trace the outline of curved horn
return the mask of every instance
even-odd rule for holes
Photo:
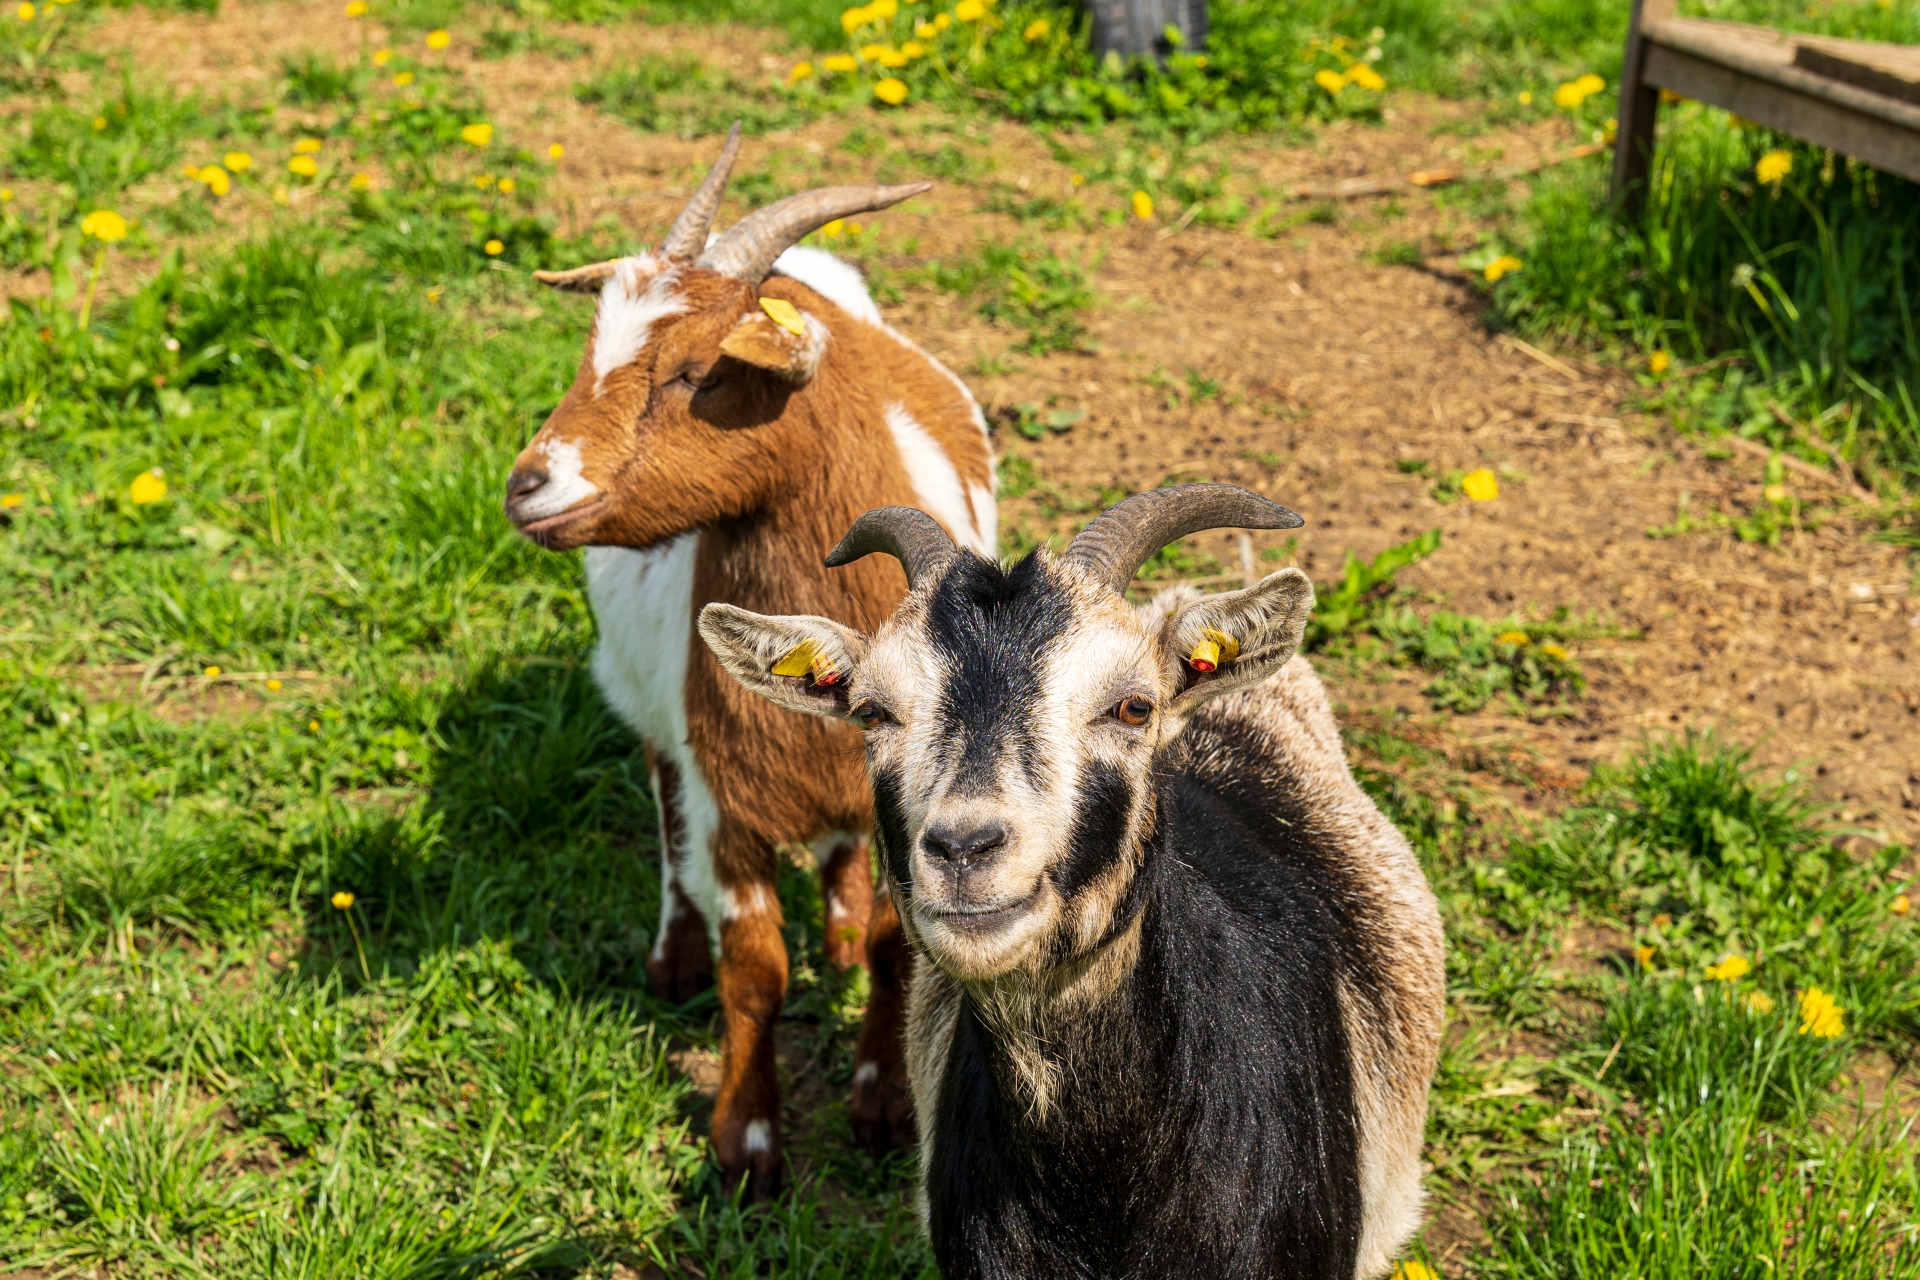
[[[840,567],[879,551],[897,557],[905,571],[910,591],[923,581],[939,577],[959,556],[959,551],[944,529],[930,516],[919,509],[901,506],[891,506],[872,510],[859,517],[825,559],[827,567]]]
[[[746,215],[703,252],[695,265],[756,285],[766,278],[778,256],[805,235],[834,220],[855,214],[880,210],[930,189],[932,184],[925,182],[892,186],[864,185],[826,188],[793,195]]]
[[[1162,547],[1191,533],[1218,528],[1296,528],[1305,521],[1295,512],[1239,487],[1221,484],[1195,483],[1153,490],[1130,496],[1099,516],[1076,536],[1060,560],[1080,565],[1123,595],[1140,566]]]
[[[708,234],[723,197],[738,150],[741,125],[737,119],[731,126],[721,153],[696,191],[672,225],[659,250],[676,261],[692,261],[706,248]]]

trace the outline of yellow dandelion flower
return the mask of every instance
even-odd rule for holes
[[[819,230],[819,234],[824,238],[837,238],[845,232],[846,226],[844,219],[836,218],[825,224]]]
[[[356,19],[366,16],[370,8],[366,0],[351,0],[344,8],[345,15],[350,19]]]
[[[10,510],[18,508],[24,505],[26,499],[24,494],[16,492],[0,494],[0,510]]]
[[[898,0],[873,0],[868,6],[868,11],[880,20],[891,20],[898,12]]]
[[[905,52],[890,48],[886,48],[877,54],[874,60],[878,62],[882,67],[893,69],[905,67],[910,60]]]
[[[391,60],[394,52],[390,49],[382,48],[373,52],[371,59],[375,67],[385,67]]]
[[[953,16],[945,11],[936,15],[933,21],[936,33],[948,30],[952,24]]]
[[[451,36],[449,31],[445,29],[437,29],[430,32],[426,37],[425,42],[428,48],[434,50],[443,50],[451,45]]]
[[[920,21],[915,24],[913,31],[916,37],[922,40],[930,40],[936,37],[942,29],[933,22],[925,21]]]
[[[925,56],[927,48],[920,40],[907,40],[901,45],[900,50],[902,54],[911,59]]]
[[[894,106],[900,105],[908,98],[909,90],[905,82],[896,77],[889,76],[879,81],[874,85],[873,92],[874,97],[883,103]]]
[[[788,74],[788,83],[795,83],[813,76],[814,72],[813,64],[809,61],[804,61],[794,64]]]
[[[1338,96],[1347,86],[1347,80],[1345,76],[1330,69],[1323,68],[1314,74],[1314,82],[1331,95]]]
[[[1606,86],[1605,80],[1596,74],[1590,72],[1578,77],[1572,84],[1586,96],[1591,96],[1602,92]]]
[[[851,55],[843,54],[828,55],[820,61],[822,68],[829,72],[842,73],[855,71],[858,67],[858,60]]]
[[[558,142],[554,142],[549,145],[547,152],[550,158],[557,160],[562,158],[565,154],[565,148],[563,144]]]
[[[1772,1013],[1775,1007],[1775,1003],[1770,995],[1763,991],[1755,990],[1745,997],[1743,1003],[1748,1010],[1758,1015],[1764,1016]]]
[[[1650,353],[1648,359],[1648,369],[1655,376],[1664,375],[1671,366],[1671,353],[1664,349],[1659,349]]]
[[[83,234],[106,243],[113,243],[125,238],[129,230],[129,225],[121,215],[112,210],[94,210],[83,218],[80,226]]]
[[[1494,500],[1498,495],[1498,481],[1493,472],[1485,468],[1479,468],[1467,473],[1460,482],[1461,489],[1472,501],[1483,502]]]
[[[1569,656],[1568,651],[1563,647],[1555,643],[1549,642],[1537,646],[1537,652],[1557,660],[1566,661]]]
[[[16,16],[20,22],[30,22],[36,17],[36,9],[34,5],[23,0],[16,9]]]
[[[230,178],[227,170],[217,165],[209,165],[202,169],[197,176],[199,181],[206,185],[210,193],[216,197],[224,197],[230,191]]]
[[[289,159],[287,166],[289,171],[301,177],[310,178],[316,177],[318,172],[318,164],[311,155],[297,155]]]
[[[854,6],[843,11],[840,18],[843,31],[849,34],[874,20],[874,16],[867,6]]]
[[[1763,487],[1763,498],[1770,503],[1779,504],[1786,502],[1790,495],[1788,488],[1782,483],[1771,483]]]
[[[1755,166],[1755,175],[1758,181],[1765,184],[1777,184],[1791,172],[1793,161],[1791,154],[1783,150],[1772,150],[1762,156]]]
[[[494,129],[490,123],[478,122],[464,126],[461,130],[460,136],[466,142],[476,147],[486,147],[492,142]]]
[[[311,732],[318,732],[321,728],[320,722],[315,719],[310,719],[307,726]]]
[[[473,181],[476,186],[484,190],[494,186],[497,180],[494,175],[483,173],[474,177]]]
[[[1838,1037],[1844,1030],[1844,1010],[1838,1006],[1834,998],[1816,985],[1802,992],[1799,1002],[1799,1012],[1801,1019],[1799,1034],[1828,1039]]]
[[[294,143],[293,150],[299,154],[316,155],[324,148],[321,140],[313,138],[301,138]]]
[[[501,240],[494,238],[487,241],[483,247],[483,251],[489,256],[498,256],[504,252],[505,246]]]
[[[890,46],[878,43],[868,43],[863,45],[857,50],[857,54],[860,59],[868,61],[876,61],[884,53],[890,51]]]
[[[497,184],[497,189],[503,194],[512,194],[517,188],[517,180],[510,176],[501,178]]]
[[[348,910],[354,905],[356,898],[352,892],[343,890],[334,893],[330,898],[330,902],[333,907],[342,911]]]
[[[1570,110],[1578,107],[1587,96],[1575,82],[1563,82],[1554,91],[1553,100],[1558,107]]]
[[[412,84],[415,79],[415,73],[411,71],[401,71],[394,76],[392,82],[395,86],[403,88]]]
[[[1050,22],[1045,19],[1037,19],[1027,25],[1023,32],[1023,38],[1029,42],[1041,39],[1048,35],[1051,30]]]
[[[1130,203],[1132,211],[1136,217],[1142,220],[1148,220],[1154,217],[1155,205],[1151,195],[1143,190],[1135,190],[1130,197]]]
[[[219,665],[209,665],[204,668],[203,673],[204,677],[208,679],[218,678],[222,674],[223,670]]]
[[[352,175],[349,185],[354,191],[365,191],[371,188],[372,182],[371,176],[363,172]]]
[[[1535,96],[1531,90],[1523,90],[1518,93],[1517,100],[1521,106],[1531,105]]]
[[[1357,63],[1346,72],[1346,80],[1370,92],[1379,92],[1385,89],[1385,81],[1372,67],[1364,63]]]
[[[1714,981],[1732,982],[1744,976],[1751,971],[1751,964],[1745,957],[1737,954],[1725,955],[1717,964],[1706,966],[1705,973],[1707,978]]]
[[[250,153],[236,150],[227,152],[223,157],[223,163],[228,170],[234,173],[244,172],[252,167],[254,162]]]
[[[1408,1260],[1397,1264],[1388,1280],[1440,1280],[1439,1274],[1432,1268],[1417,1260]]]
[[[1636,960],[1640,968],[1644,970],[1651,970],[1653,966],[1653,959],[1657,949],[1649,944],[1640,944],[1635,947]]]
[[[959,0],[952,12],[955,19],[962,22],[975,22],[986,15],[986,6],[982,0]]]
[[[148,505],[164,498],[169,491],[161,469],[155,468],[141,473],[134,478],[129,487],[129,498],[136,505]]]
[[[97,116],[92,119],[91,124],[92,129],[96,132],[104,131],[107,126],[108,122],[105,116]]]
[[[1530,638],[1526,632],[1518,630],[1508,630],[1496,636],[1496,643],[1517,646],[1525,646],[1530,643]]]
[[[1897,915],[1907,915],[1911,909],[1911,901],[1908,895],[1903,892],[1896,895],[1889,906],[1889,910]]]
[[[1082,174],[1074,173],[1069,177],[1070,185],[1077,187],[1085,184],[1085,178]]]
[[[1515,256],[1502,254],[1489,262],[1483,271],[1484,278],[1489,282],[1497,282],[1505,275],[1523,268],[1523,262]]]
[[[283,687],[283,682],[276,678],[269,678],[265,683],[266,689],[271,692],[279,692]]]
[[[9,187],[0,187],[0,203],[9,203],[14,200],[15,196],[14,190]]]

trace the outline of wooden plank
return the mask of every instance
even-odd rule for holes
[[[1644,69],[1647,46],[1642,24],[1672,18],[1675,0],[1634,0],[1619,93],[1615,151],[1611,183],[1611,196],[1617,212],[1629,219],[1637,219],[1643,209],[1654,149],[1659,102],[1658,88],[1645,80]]]
[[[1811,73],[1920,106],[1920,46],[1873,46],[1863,42],[1843,42],[1865,48],[1835,48],[1839,41],[1814,43],[1803,40],[1796,43],[1794,65]]]
[[[1748,25],[1695,19],[1673,18],[1648,23],[1644,34],[1650,46],[1648,75],[1663,87],[1687,94],[1686,87],[1657,79],[1652,70],[1654,52],[1681,54],[1697,62],[1714,65],[1802,97],[1826,103],[1854,115],[1882,121],[1920,134],[1920,106],[1814,74],[1794,65],[1795,47],[1792,38],[1782,33]],[[1714,99],[1705,98],[1716,105],[1741,110]]]
[[[1643,74],[1648,82],[1742,115],[1770,128],[1850,155],[1882,170],[1920,181],[1920,107],[1821,77],[1792,65],[1790,47],[1762,51],[1752,41],[1694,40],[1692,31],[1678,33],[1692,48],[1680,48],[1668,40],[1679,20],[1650,32]]]

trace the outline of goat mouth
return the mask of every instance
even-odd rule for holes
[[[550,546],[559,530],[604,507],[607,499],[603,497],[555,514],[525,523],[515,522],[520,533],[540,546]]]
[[[991,907],[921,908],[931,920],[949,929],[968,934],[984,934],[994,932],[1027,914],[1038,900],[1039,890],[1038,885],[1032,892],[1013,902]]]

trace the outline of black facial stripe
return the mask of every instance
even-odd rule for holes
[[[1049,580],[1041,563],[1031,554],[1008,570],[969,553],[948,573],[930,601],[927,621],[929,638],[949,670],[938,711],[944,737],[959,753],[953,785],[960,792],[992,789],[997,761],[1012,750],[1029,778],[1040,781],[1039,737],[1034,724],[1040,693],[1040,669],[1044,656],[1069,629],[1073,616],[1068,598]]]
[[[877,771],[872,778],[875,801],[876,835],[887,874],[896,892],[911,895],[911,842],[902,801],[902,783],[897,771]]]
[[[1066,855],[1048,871],[1049,878],[1062,898],[1068,903],[1120,860],[1133,807],[1133,793],[1123,773],[1102,763],[1090,763],[1083,773],[1074,805],[1074,820]]]

